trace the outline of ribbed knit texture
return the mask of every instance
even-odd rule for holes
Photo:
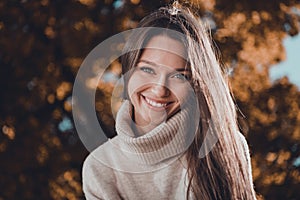
[[[117,116],[116,123],[116,130],[118,134],[118,139],[113,141],[118,143],[122,150],[135,156],[144,164],[155,164],[184,152],[189,146],[192,142],[195,135],[196,127],[191,127],[192,124],[194,124],[189,113],[188,109],[184,109],[171,118],[166,122],[161,123],[161,124],[146,134],[139,137],[135,137],[136,134],[133,132],[134,128],[134,122],[132,122],[130,114],[131,114],[131,106],[129,101],[125,101],[119,111]]]

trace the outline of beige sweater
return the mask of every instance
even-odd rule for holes
[[[86,199],[91,200],[97,199],[114,200],[122,199],[137,200],[141,199],[145,200],[162,199],[176,199],[181,200],[186,198],[187,184],[188,183],[186,165],[184,157],[184,153],[192,141],[193,137],[185,133],[191,131],[189,125],[181,122],[189,120],[189,113],[186,109],[181,111],[170,119],[145,135],[136,138],[132,128],[131,116],[130,118],[131,109],[130,102],[124,102],[119,111],[116,121],[116,128],[118,135],[97,148],[88,156],[84,163],[83,170],[83,189]],[[249,173],[251,174],[250,160],[247,143],[242,135],[242,141],[245,145],[245,148],[249,163]]]

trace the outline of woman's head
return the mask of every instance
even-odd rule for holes
[[[181,43],[184,48],[183,56],[191,73],[190,82],[197,95],[203,95],[200,93],[207,93],[210,86],[213,90],[214,86],[211,84],[213,79],[218,82],[224,80],[220,66],[218,63],[210,41],[208,30],[202,23],[200,19],[195,16],[189,9],[177,5],[179,4],[171,5],[173,6],[161,8],[142,19],[137,28],[129,38],[125,45],[124,50],[125,53],[122,57],[122,72],[125,77],[125,98],[129,99],[127,92],[127,85],[132,69],[137,66],[137,64],[143,52],[145,47],[153,36],[162,35],[171,38]],[[207,112],[208,109],[201,109],[201,112]],[[206,98],[210,98],[208,93]],[[204,115],[209,115],[208,112]]]
[[[167,67],[173,67],[173,71],[180,68],[184,68],[180,74],[184,76],[194,91],[202,91],[199,88],[200,77],[197,69],[201,68],[200,63],[197,63],[194,55],[201,56],[202,52],[206,51],[204,46],[201,48],[198,44],[202,38],[202,32],[205,37],[206,31],[200,23],[199,26],[194,27],[195,19],[188,10],[177,10],[180,8],[171,8],[162,8],[155,12],[147,16],[139,23],[138,27],[129,38],[125,45],[124,50],[125,53],[122,57],[122,71],[125,76],[125,98],[126,98],[132,101],[134,99],[130,96],[134,93],[129,87],[136,68],[142,64],[140,61],[142,57],[148,55],[148,52],[156,50],[157,54],[162,55],[161,53],[170,54],[165,57],[166,61],[171,61],[175,64],[165,65]],[[179,110],[178,107],[175,109],[167,110],[167,116],[161,117],[163,118],[170,117]],[[165,88],[168,89],[176,88],[176,84],[172,84]],[[183,96],[185,95],[176,93],[175,96]],[[153,47],[153,41],[156,41],[156,46]],[[176,56],[179,59],[181,61],[176,61]],[[200,109],[203,111],[207,111],[207,109]],[[157,98],[157,103],[161,99]],[[197,33],[201,29],[201,33]],[[165,41],[169,41],[168,45]],[[149,48],[149,43],[152,47]],[[131,103],[135,106],[134,102]],[[183,88],[182,91],[186,91]],[[206,115],[210,115],[207,112]]]
[[[135,122],[139,125],[145,125],[151,123],[157,124],[169,118],[179,111],[185,99],[189,98],[187,92],[191,92],[190,80],[192,76],[190,65],[188,59],[188,42],[183,27],[185,19],[179,19],[179,15],[174,15],[167,9],[161,9],[146,17],[139,23],[138,27],[129,38],[124,48],[125,53],[122,59],[122,70],[125,77],[125,97],[131,101],[135,110]]]

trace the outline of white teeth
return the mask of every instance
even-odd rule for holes
[[[159,108],[164,107],[168,104],[166,103],[162,104],[162,103],[155,102],[151,100],[149,100],[149,99],[145,97],[145,99],[147,102],[148,103],[152,106],[157,107]]]

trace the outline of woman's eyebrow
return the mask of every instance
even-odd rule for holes
[[[140,61],[139,59],[139,63],[142,62],[156,67],[160,67],[160,65],[155,63],[155,62],[150,61],[141,59]],[[181,72],[190,72],[190,70],[186,67],[182,68],[175,68],[176,71]]]
[[[176,71],[181,72],[189,72],[191,71],[187,68],[178,68],[180,69],[176,69]]]
[[[138,63],[142,62],[156,67],[157,67],[161,66],[153,62],[146,60],[141,59],[141,61],[140,59]]]

